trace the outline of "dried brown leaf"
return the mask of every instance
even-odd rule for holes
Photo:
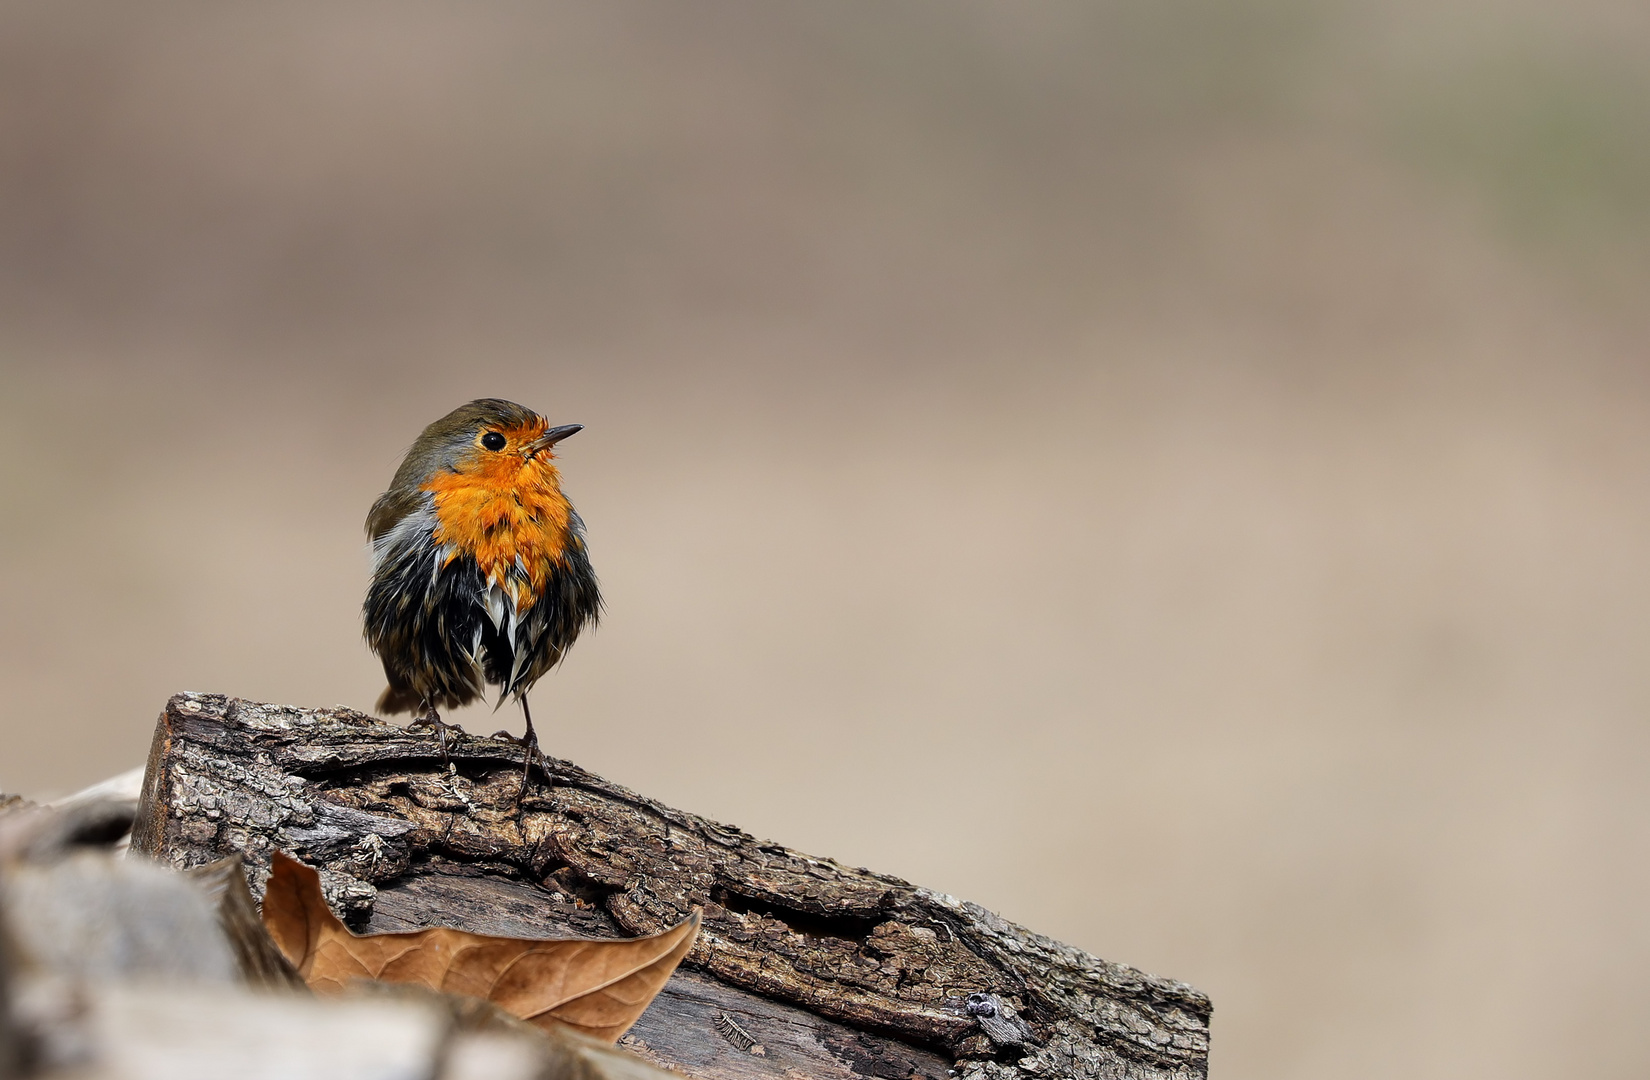
[[[436,927],[420,931],[356,936],[333,914],[323,897],[317,872],[276,852],[263,903],[263,920],[275,942],[313,990],[336,993],[358,978],[411,983],[440,991],[488,1000],[513,1015],[547,1028],[558,1022],[613,1043],[638,1019],[693,944],[701,919],[697,908],[686,921],[659,934],[633,939],[517,939]]]

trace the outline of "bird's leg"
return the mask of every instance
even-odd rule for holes
[[[506,740],[524,747],[522,776],[517,798],[518,811],[527,790],[532,767],[536,759],[548,779],[548,767],[540,750],[526,696],[517,699],[521,707],[525,722],[525,735],[519,738],[504,730],[495,732],[493,738]]]
[[[427,699],[424,703],[424,711],[408,725],[409,729],[422,727],[431,729],[437,737],[443,760],[447,764],[451,764],[448,749],[447,732],[453,732],[460,737],[463,733],[462,728],[442,721],[433,702]]]
[[[526,696],[524,695],[518,699],[522,709],[525,721],[525,736],[521,741],[524,748],[524,759],[522,779],[517,799],[518,807],[526,793],[531,769],[536,756],[542,759]]]

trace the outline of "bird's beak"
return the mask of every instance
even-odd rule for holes
[[[526,457],[531,458],[541,451],[548,449],[560,441],[582,430],[583,425],[577,424],[569,424],[548,429],[542,435],[523,446],[522,451]]]

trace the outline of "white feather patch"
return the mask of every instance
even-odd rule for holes
[[[372,574],[375,578],[387,561],[397,560],[416,553],[434,531],[435,519],[432,499],[418,509],[404,517],[391,528],[373,541],[371,550]],[[439,557],[435,564],[438,570],[440,563]]]
[[[507,611],[512,622],[515,616],[514,604],[500,584],[496,581],[490,581],[482,592],[481,605],[492,623],[496,631],[502,633]]]

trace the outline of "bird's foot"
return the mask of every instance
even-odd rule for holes
[[[522,747],[524,752],[521,782],[516,798],[518,810],[527,791],[533,765],[537,764],[544,775],[548,780],[549,772],[547,760],[540,749],[535,732],[530,727],[524,737],[517,737],[506,731],[501,730],[494,733],[494,738],[503,739]]]
[[[416,718],[407,725],[408,730],[423,728],[431,731],[437,737],[444,762],[451,764],[448,749],[450,736],[455,745],[468,734],[461,726],[443,721],[434,707],[428,707],[425,713]]]

